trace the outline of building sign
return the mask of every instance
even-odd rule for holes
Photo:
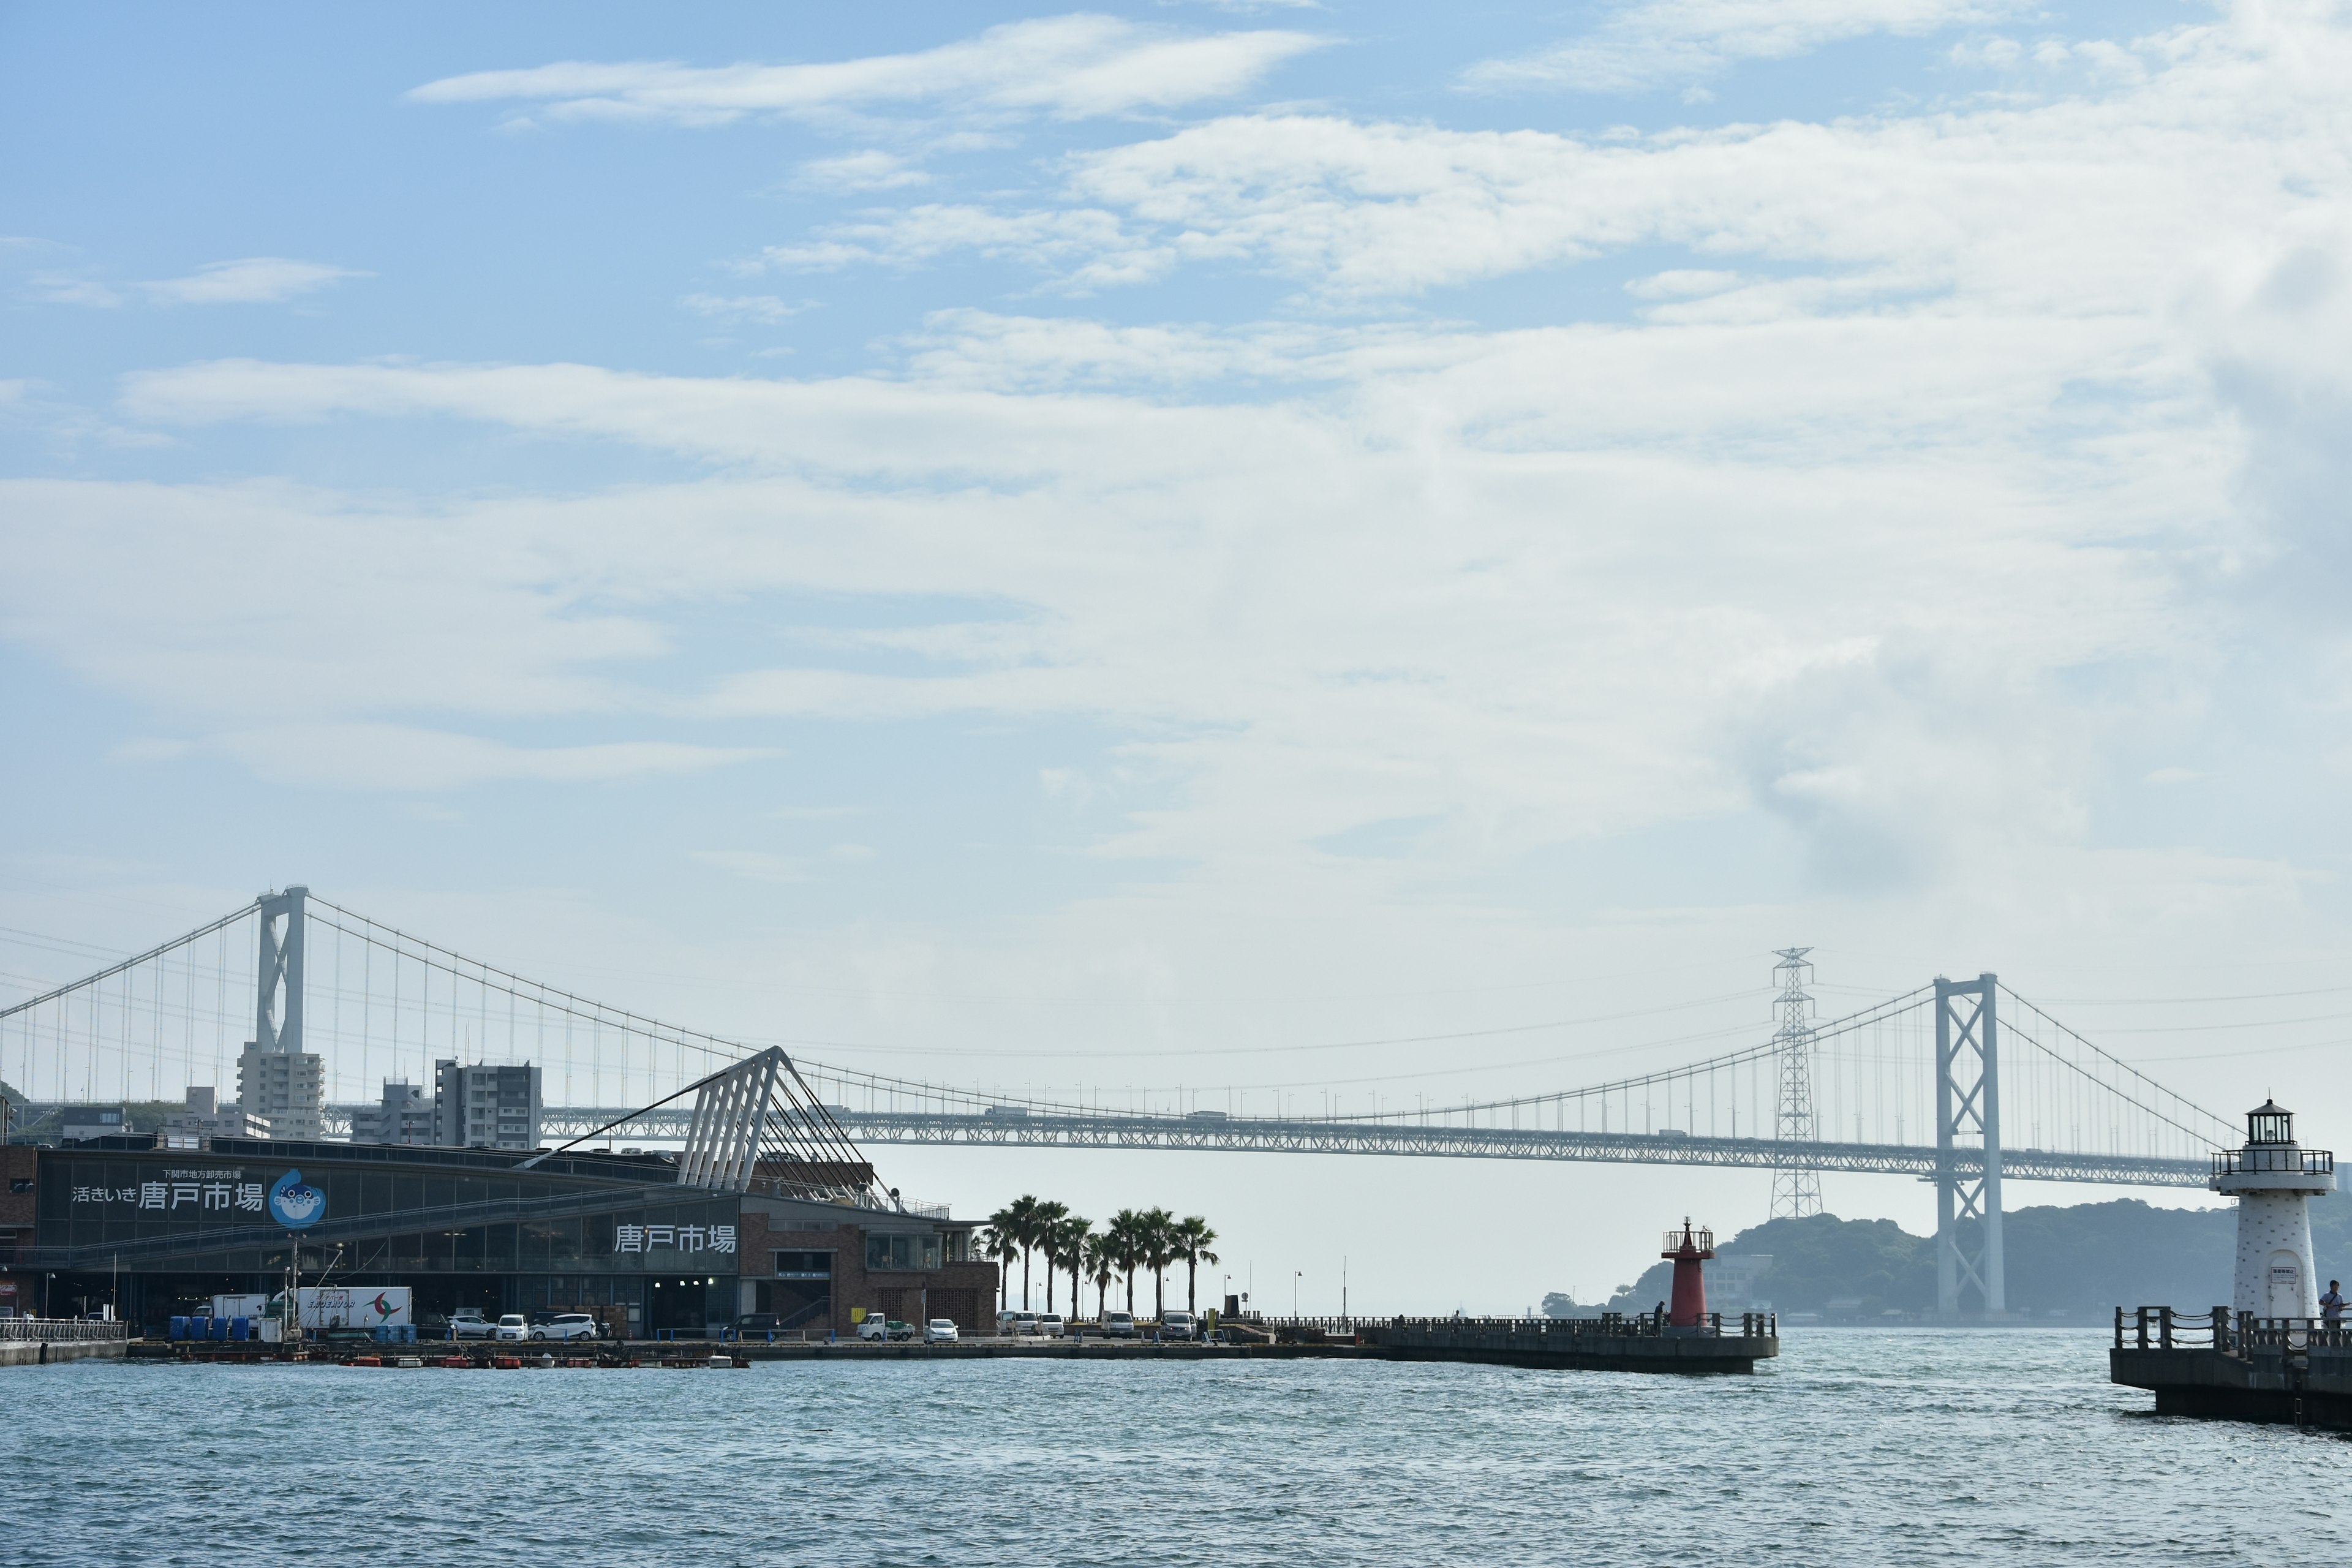
[[[737,1227],[731,1225],[645,1225],[625,1224],[615,1226],[615,1253],[645,1253],[659,1250],[674,1250],[686,1253],[708,1251],[730,1255],[736,1251]]]
[[[242,1169],[167,1169],[161,1173],[163,1178],[119,1187],[76,1185],[70,1189],[70,1202],[75,1205],[126,1205],[136,1211],[160,1211],[171,1215],[182,1213],[257,1214],[265,1211],[265,1188],[261,1183],[245,1181]]]
[[[325,1193],[304,1183],[298,1169],[289,1171],[269,1187],[268,1196],[268,1209],[272,1217],[287,1228],[298,1231],[308,1227],[324,1215],[326,1205]]]

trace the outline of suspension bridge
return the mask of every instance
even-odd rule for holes
[[[891,1077],[797,1057],[793,1065],[835,1126],[864,1144],[1279,1152],[1622,1163],[1771,1170],[1775,1215],[1818,1213],[1822,1173],[1900,1175],[1937,1188],[1940,1305],[2004,1310],[2001,1188],[2005,1179],[2201,1188],[2213,1150],[2235,1142],[2231,1121],[2182,1098],[2070,1028],[1989,973],[1930,983],[1832,1020],[1817,1016],[1805,948],[1780,952],[1769,1037],[1698,1061],[1541,1094],[1307,1114],[1251,1105],[1265,1090],[1224,1090],[1224,1106],[1202,1105],[1203,1091],[1133,1095],[1123,1107]],[[290,887],[176,938],[0,1009],[0,1080],[12,1093],[18,1138],[38,1136],[77,1105],[168,1101],[189,1084],[224,1084],[260,1055],[317,1062],[305,1135],[350,1137],[381,1081],[431,1086],[439,1061],[535,1063],[546,1089],[537,1136],[674,1145],[686,1138],[688,1113],[672,1097],[719,1066],[756,1056],[766,1043],[730,1038],[642,1016],[457,952]]]

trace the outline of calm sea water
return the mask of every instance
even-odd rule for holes
[[[2284,1429],[2154,1419],[2147,1394],[2109,1387],[2097,1333],[1811,1330],[1789,1334],[1779,1363],[1751,1378],[1708,1379],[1336,1363],[1063,1364],[1044,1362],[761,1365],[747,1372],[249,1369],[89,1363],[0,1372],[0,1556],[8,1563],[852,1564],[1665,1563],[2312,1563],[2352,1562],[2352,1440]]]

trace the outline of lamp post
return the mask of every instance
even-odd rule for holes
[[[1299,1281],[1303,1276],[1303,1271],[1294,1270],[1294,1320],[1299,1316]]]

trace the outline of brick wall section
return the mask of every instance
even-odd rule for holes
[[[950,1263],[933,1272],[866,1272],[865,1231],[852,1224],[824,1231],[771,1230],[769,1216],[746,1210],[740,1218],[738,1267],[741,1279],[772,1279],[776,1250],[823,1251],[833,1253],[831,1331],[845,1337],[854,1331],[850,1310],[861,1307],[918,1324],[927,1316],[950,1318],[966,1335],[992,1332],[998,1268],[992,1262]],[[805,1327],[819,1338],[827,1325],[812,1322]]]

